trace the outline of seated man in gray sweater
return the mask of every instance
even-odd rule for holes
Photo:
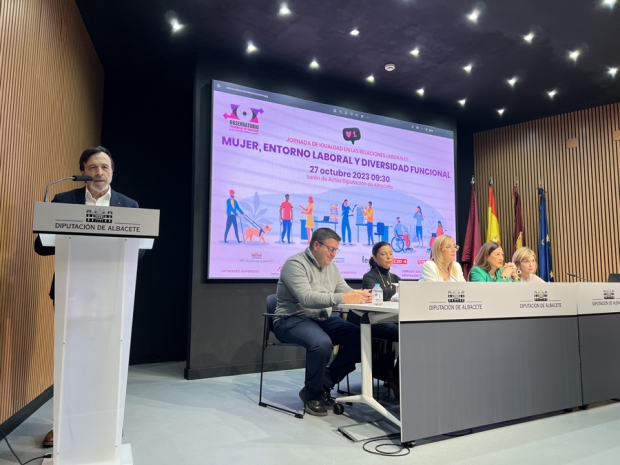
[[[332,262],[338,252],[338,248],[341,238],[335,231],[329,228],[318,228],[312,235],[310,244],[307,249],[292,256],[283,265],[277,287],[277,302],[276,313],[280,315],[274,323],[274,332],[279,341],[299,344],[306,348],[306,373],[305,386],[299,394],[308,414],[320,416],[327,416],[327,408],[333,407],[334,402],[330,394],[332,387],[355,369],[355,363],[360,362],[360,338],[359,327],[348,322],[338,316],[331,316],[332,307],[345,303],[350,304],[371,302],[370,290],[355,290],[348,286],[337,267]],[[330,366],[326,368],[332,354],[334,345],[340,345],[338,354]]]

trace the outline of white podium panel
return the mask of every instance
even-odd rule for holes
[[[58,465],[129,465],[133,463],[130,444],[121,444],[122,437],[137,266],[139,249],[152,247],[154,238],[158,235],[159,211],[132,208],[106,207],[53,203],[36,203],[33,230],[40,234],[43,246],[55,247],[54,394],[54,445],[52,458],[43,463]]]
[[[401,408],[401,441],[407,442],[453,432],[580,406],[583,402],[580,373],[579,330],[577,311],[578,284],[571,283],[438,283],[401,281],[399,288],[400,297],[399,326],[399,353]]]
[[[540,317],[559,316],[577,316],[577,285],[572,283],[483,283],[417,282],[405,281],[399,285],[400,301],[400,321],[426,321]]]
[[[151,238],[158,236],[159,228],[159,210],[136,208],[110,207],[42,202],[37,202],[34,207],[33,232],[51,234],[72,234],[102,236],[122,236]]]
[[[578,311],[579,315],[613,313],[620,313],[620,283],[578,283]]]
[[[128,238],[73,236],[56,236],[56,256],[54,382],[54,464],[120,464],[120,450],[124,410],[138,253],[139,239]]]

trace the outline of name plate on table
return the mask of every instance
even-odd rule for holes
[[[578,283],[578,314],[593,314],[616,313],[620,313],[620,283]]]
[[[159,231],[159,210],[70,204],[43,202],[37,202],[34,209],[33,232],[37,233],[48,234],[112,236],[146,238],[158,237]]]
[[[400,301],[400,321],[425,321],[517,318],[560,316],[576,316],[578,285],[574,283],[546,283],[536,284],[514,283],[478,283],[418,282],[406,281],[400,283],[399,289]]]

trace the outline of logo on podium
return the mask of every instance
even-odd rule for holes
[[[86,216],[85,221],[91,223],[113,223],[113,212],[110,210],[106,210],[101,207],[100,208],[88,209],[86,211]]]
[[[535,291],[534,294],[534,301],[540,301],[544,302],[548,301],[548,295],[547,291]]]
[[[458,303],[465,302],[465,291],[461,290],[452,290],[448,291],[448,302],[451,303]]]
[[[607,289],[603,291],[603,299],[606,300],[614,300],[615,298],[615,291],[612,289]]]

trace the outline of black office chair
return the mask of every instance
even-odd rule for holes
[[[378,222],[376,225],[377,232],[374,234],[378,236],[378,240],[382,242],[385,230],[385,224],[382,222]]]
[[[291,414],[296,418],[302,419],[305,414],[305,410],[301,413],[281,407],[263,402],[262,397],[263,381],[264,367],[265,351],[268,347],[285,346],[294,346],[301,347],[300,345],[292,343],[283,343],[275,339],[275,333],[274,336],[274,340],[270,340],[270,334],[273,334],[275,312],[277,301],[276,293],[268,296],[266,302],[267,312],[263,313],[264,319],[263,342],[262,347],[261,370],[260,379],[259,400],[258,405],[264,407],[269,407]]]

